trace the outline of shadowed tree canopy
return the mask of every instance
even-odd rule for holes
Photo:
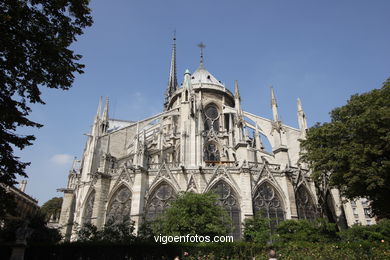
[[[40,209],[42,214],[45,216],[46,221],[48,221],[52,216],[54,217],[58,217],[61,211],[62,203],[63,199],[60,197],[55,197],[51,199],[44,203]]]
[[[71,87],[76,73],[83,73],[84,64],[78,63],[82,55],[75,54],[69,47],[75,41],[77,36],[82,34],[84,28],[92,25],[92,19],[88,6],[89,0],[2,0],[0,4],[0,113],[0,183],[13,186],[17,175],[26,177],[25,168],[29,163],[23,162],[13,154],[15,148],[22,149],[31,144],[35,137],[31,135],[23,135],[17,134],[17,127],[42,127],[40,123],[29,121],[28,116],[31,111],[29,104],[34,103],[45,104],[41,97],[41,89],[44,87],[67,90]],[[3,198],[0,202],[0,219],[6,209]],[[0,186],[0,197],[4,198],[5,194],[4,188]]]
[[[316,125],[309,129],[306,140],[302,141],[302,146],[305,151],[302,158],[310,165],[314,172],[313,176],[317,182],[328,181],[330,186],[338,187],[347,198],[352,199],[359,197],[366,197],[372,201],[371,205],[374,213],[381,218],[390,218],[390,205],[389,201],[390,195],[390,81],[389,78],[380,89],[375,89],[367,93],[353,95],[345,106],[334,109],[331,113],[331,122]]]
[[[231,219],[224,208],[218,204],[218,196],[213,193],[198,194],[189,192],[179,194],[178,198],[152,223],[152,228],[155,234],[174,235],[185,235],[189,234],[206,236],[227,235],[231,230]]]

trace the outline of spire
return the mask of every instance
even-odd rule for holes
[[[102,97],[100,97],[97,112],[92,126],[91,133],[94,137],[95,136],[99,135],[99,128],[101,117],[101,111],[102,101]]]
[[[176,66],[176,32],[174,32],[173,43],[171,60],[169,78],[167,88],[165,95],[166,95],[165,100],[164,107],[166,110],[170,99],[172,95],[177,89],[178,85],[177,81]]]
[[[238,113],[242,114],[241,113],[241,99],[239,91],[238,81],[236,79],[235,81],[234,93],[235,105],[236,110],[237,108]]]
[[[103,112],[102,116],[102,120],[104,121],[108,121],[108,113],[109,99],[110,98],[106,97],[106,101]]]
[[[102,101],[102,97],[100,97],[97,111],[95,118],[95,122],[100,119],[101,111]]]
[[[103,112],[102,117],[102,131],[103,133],[107,131],[109,126],[109,118],[108,113],[109,103],[109,99],[110,98],[106,97],[106,101]]]
[[[199,68],[204,68],[204,64],[203,49],[207,46],[202,43],[204,42],[201,42],[197,45],[200,49],[200,64]]]
[[[184,100],[184,102],[189,101],[189,97],[192,86],[191,85],[191,75],[188,69],[187,68],[184,74],[183,89],[182,99],[182,103]],[[184,97],[183,95],[184,93]]]
[[[235,80],[235,91],[234,95],[235,99],[241,100],[239,90],[238,82],[239,81]]]
[[[303,110],[300,98],[298,98],[297,101],[298,120],[300,130],[304,133],[307,128],[307,123],[306,116]]]
[[[274,121],[279,121],[278,115],[277,104],[277,103],[273,87],[271,87],[271,104],[272,108],[273,116]]]
[[[255,139],[256,149],[263,149],[263,145],[261,141],[260,134],[258,126],[258,125],[256,122],[255,129]]]

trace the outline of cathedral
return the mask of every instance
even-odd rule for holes
[[[321,199],[310,176],[310,171],[305,164],[300,162],[300,140],[305,138],[307,127],[306,117],[299,99],[297,101],[297,114],[299,129],[286,125],[280,120],[276,96],[271,88],[271,105],[273,117],[269,119],[243,110],[238,81],[234,82],[234,91],[230,90],[206,69],[203,59],[203,44],[200,45],[201,52],[199,67],[191,73],[188,69],[184,73],[183,83],[179,87],[176,69],[176,44],[174,40],[167,88],[162,113],[137,121],[118,120],[109,117],[109,103],[107,99],[104,105],[100,102],[81,160],[75,162],[69,173],[67,187],[58,190],[63,192],[63,201],[59,223],[65,240],[75,240],[77,228],[89,222],[100,228],[108,221],[134,221],[136,229],[146,221],[151,221],[166,208],[179,192],[189,192],[202,193],[213,191],[218,195],[220,204],[225,207],[232,219],[232,234],[236,240],[241,238],[244,220],[258,214],[270,219],[271,228],[286,219],[316,219],[319,215],[319,203]],[[337,190],[332,190],[326,202],[331,206],[335,222],[345,221],[345,209]]]

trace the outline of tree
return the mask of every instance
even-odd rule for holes
[[[331,122],[316,125],[308,130],[307,137],[301,144],[304,151],[302,158],[313,170],[313,178],[319,184],[329,180],[329,187],[336,187],[340,189],[343,195],[350,199],[361,197],[366,197],[372,201],[371,205],[374,213],[381,218],[390,217],[390,205],[388,201],[390,194],[390,81],[389,78],[380,89],[375,89],[367,93],[353,95],[345,105],[331,111]]]
[[[315,221],[301,220],[286,220],[282,222],[277,226],[276,233],[277,233],[275,237],[278,242],[303,241],[312,242],[328,242],[333,241],[337,239],[336,225],[332,223],[328,223],[325,219],[316,219]]]
[[[218,198],[216,194],[212,193],[199,194],[188,192],[179,194],[176,200],[152,223],[152,228],[155,234],[174,235],[185,235],[189,234],[193,235],[208,236],[226,235],[230,232],[231,220],[225,209],[218,204]]]
[[[31,234],[27,238],[28,244],[39,243],[58,243],[61,239],[61,235],[59,230],[47,227],[47,222],[44,215],[40,211],[35,213],[24,218],[13,218],[7,219],[4,224],[0,229],[0,242],[14,243],[16,238],[16,234],[19,227],[23,226],[24,223],[28,229],[31,230]]]
[[[77,231],[78,240],[82,242],[95,242],[102,241],[114,243],[126,243],[133,242],[136,238],[133,233],[135,229],[134,225],[134,221],[127,221],[125,220],[121,222],[116,222],[112,220],[109,220],[100,231],[97,227],[91,224],[85,224]]]
[[[41,213],[44,215],[46,220],[49,220],[52,216],[57,217],[58,217],[61,211],[62,203],[63,199],[60,197],[55,197],[44,203],[40,209]]]
[[[266,243],[270,241],[271,237],[271,233],[269,219],[263,218],[260,214],[256,214],[253,219],[245,219],[244,226],[244,237],[246,241],[254,242],[257,243],[265,245]]]
[[[84,64],[78,63],[82,55],[75,54],[69,46],[83,33],[83,29],[92,25],[92,20],[88,6],[89,0],[55,0],[51,1],[39,0],[2,0],[0,4],[0,111],[0,183],[7,185],[14,185],[17,174],[26,178],[25,168],[30,164],[21,160],[13,154],[15,148],[22,149],[32,144],[35,139],[34,135],[17,135],[17,127],[41,127],[42,125],[27,119],[31,111],[30,104],[35,103],[45,104],[41,97],[41,91],[42,87],[67,90],[71,87],[76,73],[83,73]],[[6,206],[2,199],[0,203],[0,217],[4,216]],[[6,193],[3,186],[0,185],[0,194],[3,199]]]

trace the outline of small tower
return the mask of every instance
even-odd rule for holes
[[[109,115],[108,117],[109,110],[108,112],[109,106],[109,99],[107,96],[106,101],[102,116],[101,128],[101,132],[104,133],[106,133],[109,127]]]
[[[164,111],[168,109],[168,105],[173,93],[177,90],[178,86],[177,80],[176,69],[176,38],[174,34],[173,43],[172,52],[170,68],[169,78],[167,87],[165,95],[164,110]]]
[[[278,108],[276,99],[273,87],[271,87],[271,102],[273,117],[274,121],[277,122],[279,121],[278,112]]]
[[[298,120],[299,128],[301,132],[302,137],[304,138],[306,137],[307,123],[306,116],[303,110],[300,98],[298,98],[297,101]]]

